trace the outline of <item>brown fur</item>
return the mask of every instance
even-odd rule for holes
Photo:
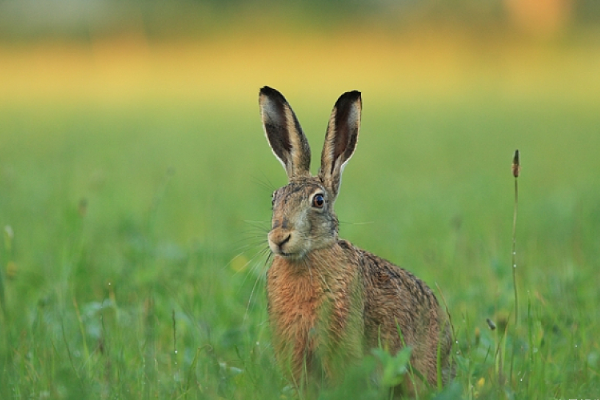
[[[370,349],[380,346],[394,353],[406,345],[413,348],[411,365],[432,385],[437,385],[438,347],[443,383],[447,383],[453,374],[449,356],[452,344],[451,332],[448,320],[431,289],[408,271],[338,238],[338,221],[333,208],[339,189],[343,167],[353,154],[358,136],[361,109],[360,92],[350,92],[341,96],[333,110],[328,127],[319,175],[313,178],[309,173],[310,149],[291,108],[281,93],[269,88],[262,88],[260,100],[264,127],[273,151],[288,173],[289,184],[274,192],[272,228],[269,234],[269,245],[274,255],[272,264],[267,273],[267,293],[269,318],[273,333],[273,344],[276,356],[287,375],[299,386],[311,381],[335,382],[343,376],[343,368],[359,360]],[[281,120],[295,123],[274,123]]]

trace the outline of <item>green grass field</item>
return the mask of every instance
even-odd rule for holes
[[[206,98],[163,100],[159,95],[129,104],[35,100],[3,103],[0,109],[0,225],[4,239],[0,248],[2,314],[0,318],[0,399],[158,398],[256,399],[294,398],[274,362],[267,321],[264,280],[271,191],[285,183],[285,174],[268,147],[261,128],[257,102],[258,85],[234,101]],[[457,378],[439,398],[563,399],[600,397],[600,178],[600,118],[594,93],[580,97],[560,90],[569,83],[559,82],[549,90],[539,81],[526,96],[500,94],[493,88],[453,90],[443,97],[379,90],[373,94],[349,81],[347,89],[363,89],[363,123],[357,152],[347,167],[336,210],[341,221],[341,236],[414,272],[446,299],[456,334]],[[306,131],[316,155],[320,152],[328,114],[338,94],[308,98],[319,90],[295,88],[289,96],[284,87],[276,86],[287,95]],[[375,361],[368,358],[347,383],[322,393],[321,398],[387,398],[385,390],[366,378]],[[514,182],[510,168],[514,149],[522,151],[517,236],[519,323],[515,324],[511,255]],[[498,326],[490,331],[487,317]],[[433,390],[420,398],[438,396]]]

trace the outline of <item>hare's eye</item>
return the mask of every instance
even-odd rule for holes
[[[324,198],[322,194],[317,194],[313,197],[312,206],[316,208],[321,208],[324,206],[325,202]]]

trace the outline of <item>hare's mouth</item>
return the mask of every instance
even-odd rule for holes
[[[291,253],[279,252],[274,254],[284,258],[285,259],[290,261],[295,262],[301,261],[305,257],[306,253],[305,252]]]
[[[304,251],[293,252],[287,251],[282,250],[284,249],[279,248],[275,247],[277,248],[271,248],[272,253],[279,256],[286,258],[293,259],[299,259],[304,257],[305,253]]]
[[[304,258],[307,252],[303,250],[294,251],[293,249],[283,249],[284,246],[278,246],[272,243],[269,243],[271,252],[275,255],[291,260],[298,260]]]

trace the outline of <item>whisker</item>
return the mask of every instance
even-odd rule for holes
[[[338,221],[340,225],[368,225],[376,223],[373,221],[355,222],[347,221],[340,220]]]
[[[254,228],[259,230],[269,232],[270,228],[271,221],[261,221],[247,220],[242,221]]]
[[[244,240],[237,241],[238,246],[236,247],[235,251],[246,250],[252,247],[256,247],[267,243],[266,237],[265,238],[263,235],[259,236],[250,237]],[[243,242],[247,242],[244,245]]]
[[[256,278],[249,297],[246,308],[243,320],[243,323],[245,323],[248,317],[249,313],[250,305],[251,305],[254,294],[259,281],[263,275],[261,274],[256,274]],[[263,267],[266,267],[273,254],[269,251],[265,259],[265,261]],[[268,249],[262,249],[260,253],[259,254],[264,257],[265,253]]]
[[[254,183],[270,191],[271,192],[275,190],[275,187],[264,172],[260,174],[263,176],[261,178],[254,176],[252,178],[253,183]]]

